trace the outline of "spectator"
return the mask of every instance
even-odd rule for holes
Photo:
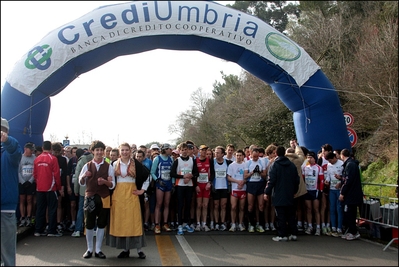
[[[360,235],[357,230],[356,222],[357,210],[359,206],[363,203],[363,193],[361,183],[360,172],[358,162],[351,158],[349,149],[343,149],[341,152],[341,157],[344,162],[343,166],[342,181],[342,185],[340,193],[339,199],[344,206],[344,220],[345,224],[348,228],[348,231],[346,235],[342,235],[342,238],[349,240],[353,240],[358,239]]]
[[[295,195],[295,202],[297,218],[297,227],[299,231],[303,231],[303,227],[302,208],[304,205],[304,196],[307,192],[306,185],[302,175],[302,165],[305,160],[305,156],[301,147],[297,144],[295,139],[290,141],[290,147],[286,149],[285,155],[289,160],[295,164],[300,180],[298,191]]]
[[[85,194],[86,186],[79,183],[78,178],[82,169],[85,164],[93,159],[93,155],[90,151],[86,151],[86,152],[82,149],[78,149],[76,153],[78,159],[75,171],[74,177],[76,180],[74,184],[74,191],[76,196],[79,197],[78,202],[78,208],[77,215],[74,232],[73,232],[71,236],[74,237],[80,237],[81,232],[83,235],[84,207],[83,209],[84,203],[84,198]]]
[[[293,241],[297,241],[297,228],[295,220],[295,204],[294,197],[298,190],[299,186],[299,175],[296,167],[285,155],[285,148],[280,145],[277,149],[277,157],[274,162],[270,167],[268,173],[270,177],[265,189],[265,200],[271,196],[276,210],[277,218],[279,227],[278,228],[278,236],[271,238],[275,241],[287,241],[288,232],[287,229],[287,223],[290,228],[290,235],[288,239]]]
[[[17,238],[16,215],[16,211],[18,203],[18,169],[23,151],[17,140],[13,137],[8,135],[9,131],[9,124],[7,120],[1,117],[1,266],[16,266],[16,244]]]

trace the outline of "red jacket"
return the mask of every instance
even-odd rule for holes
[[[34,166],[33,175],[37,185],[37,192],[43,192],[61,190],[61,185],[60,170],[57,157],[47,152],[44,152],[38,156],[34,161]]]

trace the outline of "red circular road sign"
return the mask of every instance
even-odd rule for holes
[[[351,145],[352,148],[357,142],[357,135],[356,133],[352,128],[348,127],[347,128],[348,135]]]
[[[352,126],[354,121],[354,117],[352,116],[353,115],[347,112],[345,112],[344,115],[345,122],[347,127],[350,126]]]

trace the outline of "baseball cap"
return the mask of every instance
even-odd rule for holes
[[[167,149],[171,149],[172,148],[170,144],[166,143],[165,142],[162,146],[162,149],[165,149],[163,150]]]
[[[199,148],[199,150],[206,149],[208,149],[208,146],[204,145],[201,145]]]
[[[172,153],[173,155],[173,153],[177,155],[180,155],[180,151],[176,149],[177,150],[173,150]]]
[[[7,120],[1,117],[1,127],[3,127],[7,129],[8,132],[9,130],[9,124]]]
[[[25,144],[24,148],[28,148],[32,151],[36,150],[35,149],[35,147],[33,143],[29,142]]]
[[[158,145],[156,144],[152,144],[150,148],[151,150],[154,149],[158,149],[159,150],[160,149]]]
[[[195,147],[191,144],[187,144],[188,149],[193,149]]]

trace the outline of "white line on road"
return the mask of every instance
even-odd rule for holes
[[[191,263],[192,266],[204,266],[203,264],[193,250],[184,237],[185,236],[177,235],[176,236],[176,237],[187,257]]]

